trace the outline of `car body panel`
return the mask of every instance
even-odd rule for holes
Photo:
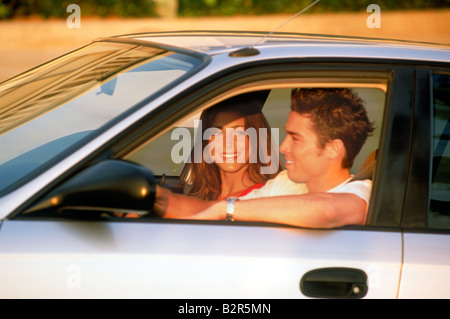
[[[450,294],[450,288],[447,286],[450,281],[450,236],[447,234],[404,233],[404,253],[399,298],[405,299],[420,298],[429,298],[434,299],[449,298]]]
[[[401,234],[394,232],[372,232],[352,230],[323,231],[278,227],[259,227],[240,225],[213,225],[181,223],[141,223],[129,222],[105,223],[101,222],[37,221],[15,220],[3,222],[0,234],[0,282],[9,289],[0,291],[1,298],[58,298],[65,296],[72,298],[289,298],[302,298],[299,286],[302,276],[309,270],[325,267],[344,267],[364,269],[368,275],[369,288],[367,298],[396,298],[400,273],[401,247]]]

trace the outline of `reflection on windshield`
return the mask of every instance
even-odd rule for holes
[[[53,158],[134,105],[153,94],[198,65],[201,61],[192,57],[160,49],[120,43],[96,43],[5,83],[0,88],[0,192]]]

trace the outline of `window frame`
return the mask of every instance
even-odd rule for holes
[[[409,143],[405,147],[403,139],[392,133],[394,126],[403,125],[409,141],[411,119],[412,73],[411,66],[407,64],[393,64],[388,61],[376,61],[364,59],[350,61],[345,59],[328,61],[320,60],[289,59],[290,60],[265,60],[227,68],[191,85],[189,89],[174,96],[151,111],[134,124],[97,149],[63,176],[52,182],[53,188],[71,177],[88,164],[108,158],[122,158],[133,149],[192,112],[216,103],[237,88],[267,80],[273,81],[280,80],[285,81],[299,77],[299,73],[310,72],[326,77],[330,77],[330,71],[339,72],[347,76],[351,74],[360,78],[369,79],[380,73],[388,82],[378,160],[376,166],[372,196],[365,226],[345,226],[343,229],[395,231],[399,231],[405,192],[406,170],[409,153]],[[33,204],[34,199],[29,199],[7,217],[10,218],[25,218],[20,214]],[[158,220],[145,218],[142,222],[188,223],[193,221],[175,220]],[[226,222],[220,221],[194,221],[201,224],[221,224]],[[50,188],[44,188],[33,198],[35,199],[45,194]],[[248,225],[262,226],[259,222],[236,222]],[[389,164],[396,161],[400,171],[393,166]]]
[[[382,131],[380,138],[379,160],[376,166],[372,197],[367,219],[364,229],[374,226],[386,229],[399,229],[401,220],[406,180],[406,170],[409,153],[409,143],[404,148],[403,139],[399,140],[392,132],[393,127],[400,125],[404,127],[409,142],[411,109],[412,105],[412,69],[408,66],[396,66],[391,64],[371,63],[348,63],[344,62],[324,63],[283,63],[277,64],[272,62],[268,65],[257,65],[242,69],[234,72],[213,77],[206,83],[201,83],[181,99],[169,101],[160,107],[164,112],[151,116],[127,136],[136,138],[128,138],[118,142],[115,146],[113,151],[120,159],[146,140],[160,133],[162,129],[182,120],[186,115],[207,107],[233,95],[246,92],[244,90],[236,92],[237,88],[244,88],[250,85],[254,90],[254,84],[266,81],[288,81],[299,77],[299,73],[306,72],[321,73],[324,79],[330,71],[342,72],[346,76],[358,74],[363,78],[369,79],[376,74],[383,74],[388,80]],[[397,171],[388,163],[397,162],[402,169]],[[352,228],[360,229],[362,226],[345,226]],[[167,116],[168,112],[172,113],[171,117]],[[404,99],[407,103],[400,103]]]
[[[440,67],[417,66],[415,69],[414,112],[412,131],[412,138],[410,166],[408,179],[407,192],[405,199],[405,211],[402,224],[406,231],[441,233],[450,233],[450,229],[446,229],[437,227],[431,227],[428,223],[428,216],[430,211],[432,162],[433,154],[433,123],[434,115],[433,92],[433,74],[450,74],[450,68]]]

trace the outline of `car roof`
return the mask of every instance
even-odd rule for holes
[[[254,55],[260,52],[277,52],[283,56],[294,56],[299,57],[299,51],[302,57],[334,57],[365,58],[384,58],[410,60],[444,62],[450,62],[450,45],[396,40],[310,34],[282,33],[271,34],[260,32],[214,31],[182,31],[177,32],[142,33],[117,36],[116,39],[144,42],[149,44],[153,43],[209,55],[229,54],[240,49],[250,48],[256,50]],[[250,54],[246,52],[243,56]]]

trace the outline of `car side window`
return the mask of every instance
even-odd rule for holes
[[[430,200],[429,204],[428,225],[432,228],[441,228],[450,229],[450,129],[450,74],[433,74],[433,95],[432,100],[433,104],[432,133],[432,150]]]
[[[189,188],[189,165],[191,152],[198,141],[194,139],[199,131],[199,121],[202,110],[198,110],[181,121],[173,125],[167,130],[127,155],[126,159],[149,168],[159,180],[161,184],[170,188],[175,191],[184,192]],[[368,83],[367,87],[351,87],[352,91],[358,95],[364,102],[370,121],[375,122],[375,131],[369,137],[356,158],[350,172],[355,175],[361,172],[368,159],[379,147],[384,112],[386,100],[386,87],[372,86]],[[261,110],[271,128],[272,144],[284,168],[284,157],[278,154],[278,149],[286,135],[284,127],[290,110],[292,87],[271,89]],[[363,175],[372,178],[373,171]]]

